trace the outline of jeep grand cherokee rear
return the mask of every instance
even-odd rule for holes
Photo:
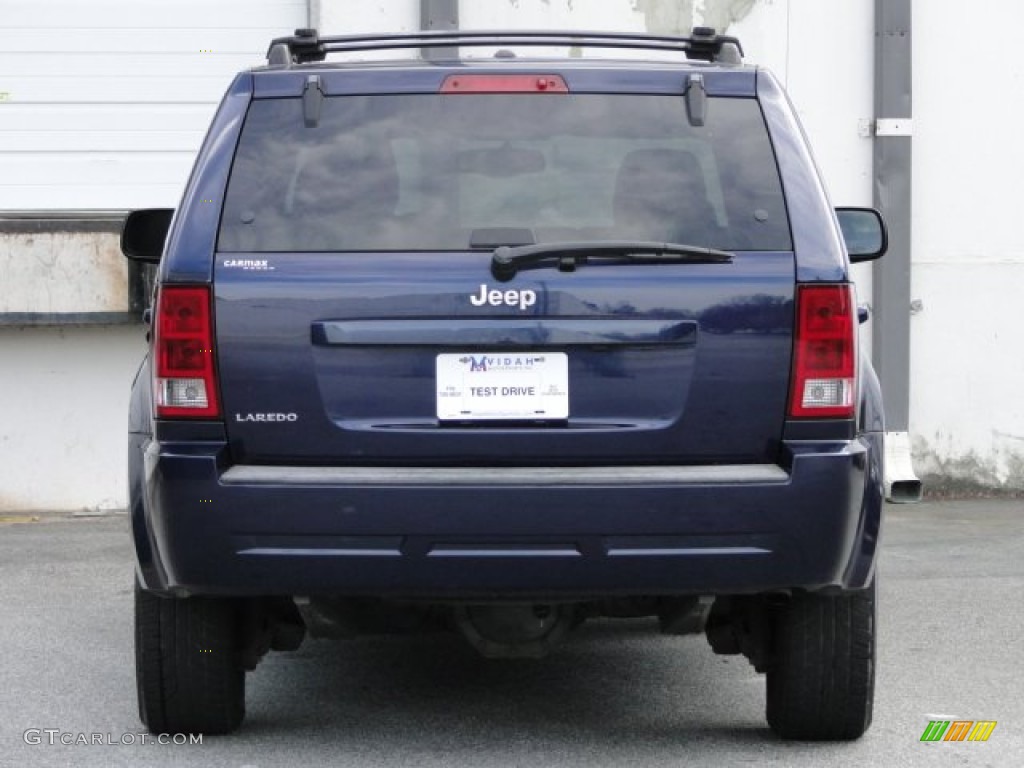
[[[125,253],[160,261],[151,347],[134,386],[130,442],[131,514],[137,553],[136,644],[140,715],[152,731],[229,731],[244,714],[244,675],[268,649],[295,649],[305,636],[452,626],[488,657],[538,657],[590,616],[657,616],[664,633],[705,632],[716,653],[744,653],[768,677],[767,720],[785,738],[856,738],[870,723],[874,667],[874,560],[880,520],[882,411],[875,377],[857,350],[857,308],[841,233],[790,106],[769,72],[739,65],[737,41],[697,29],[693,38],[450,33],[381,39],[319,38],[310,30],[274,43],[268,67],[238,75],[220,107],[173,221],[166,212],[137,212],[125,223]],[[327,64],[334,50],[504,42],[675,49],[677,62],[512,58]],[[860,257],[880,256],[885,235],[873,211],[840,212],[878,240]]]

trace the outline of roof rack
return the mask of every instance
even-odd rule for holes
[[[743,49],[737,37],[718,35],[712,27],[694,27],[690,37],[660,36],[641,34],[583,31],[429,31],[408,34],[364,35],[320,37],[316,29],[296,29],[294,36],[277,38],[272,41],[267,53],[268,66],[287,67],[292,65],[323,61],[329,53],[379,50],[468,46],[565,46],[645,50],[680,51],[688,58],[726,64],[741,64]]]

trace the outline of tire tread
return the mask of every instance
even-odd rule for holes
[[[244,717],[244,671],[239,661],[237,613],[229,600],[205,597],[176,598],[162,597],[146,592],[136,585],[135,600],[136,644],[136,670],[140,719],[152,733],[226,733],[237,729]]]
[[[775,624],[773,658],[768,670],[766,712],[769,725],[781,738],[807,740],[853,740],[863,735],[872,721],[875,666],[875,588],[873,583],[866,591],[837,596],[796,594],[782,611]]]

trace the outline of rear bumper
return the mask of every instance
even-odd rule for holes
[[[141,576],[146,588],[216,594],[258,595],[336,594],[428,599],[567,599],[623,595],[747,593],[798,587],[856,589],[871,579],[880,523],[882,482],[880,441],[871,433],[849,442],[805,443],[790,445],[787,469],[767,465],[715,467],[489,468],[466,469],[229,467],[223,444],[136,443],[139,478],[133,478],[132,520]]]

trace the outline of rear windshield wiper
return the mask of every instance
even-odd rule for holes
[[[593,241],[589,242],[561,242],[510,247],[506,246],[499,247],[494,251],[491,263],[492,274],[498,280],[504,282],[512,279],[520,268],[539,264],[546,261],[556,260],[560,271],[574,271],[578,265],[597,259],[614,259],[643,264],[710,264],[731,263],[734,254],[722,250],[676,243],[665,243],[642,241]]]

